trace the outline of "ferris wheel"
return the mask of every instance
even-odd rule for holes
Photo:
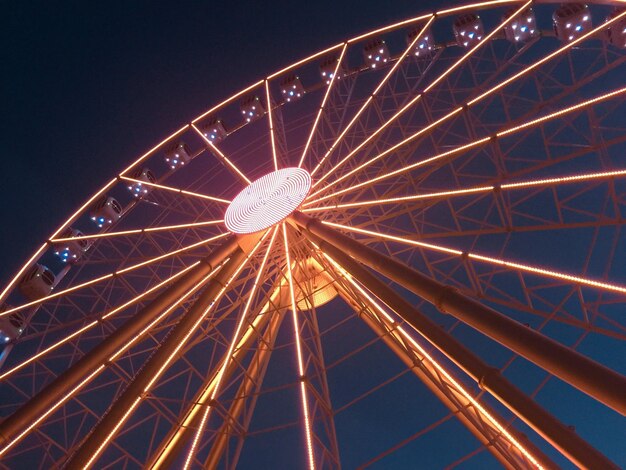
[[[504,466],[510,468],[615,468],[626,464],[622,446],[626,409],[626,269],[626,82],[626,11],[616,2],[568,3],[498,0],[424,13],[335,44],[261,79],[207,110],[128,165],[77,209],[33,254],[0,293],[0,465],[4,468],[435,468]]]

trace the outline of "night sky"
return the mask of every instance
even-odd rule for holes
[[[454,2],[395,0],[320,0],[313,2],[292,2],[277,0],[270,2],[172,2],[166,6],[153,2],[13,2],[3,4],[0,32],[3,62],[0,152],[3,170],[0,174],[0,237],[4,254],[0,272],[0,283],[3,287],[34,250],[84,201],[134,159],[213,104],[270,73],[305,56],[357,34]]]

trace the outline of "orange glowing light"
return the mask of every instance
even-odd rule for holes
[[[101,365],[79,383],[66,394],[62,397],[52,406],[26,427],[22,432],[0,449],[0,457],[4,454],[25,436],[35,427],[44,420],[52,413],[61,406],[62,406],[65,401],[77,392],[94,377],[103,370],[105,366]]]
[[[232,356],[234,348],[237,343],[240,333],[245,321],[255,293],[260,281],[261,276],[264,272],[266,263],[273,246],[277,232],[277,227],[274,227],[269,245],[265,253],[246,303],[241,315],[224,360],[220,368],[214,385],[211,392],[210,401],[213,401],[219,392],[219,388],[226,369],[230,360],[234,360]],[[196,450],[197,444],[201,436],[204,431],[204,427],[212,409],[211,405],[207,404],[199,425],[194,435],[191,446],[187,455],[183,469],[186,470],[190,465]],[[263,237],[259,242],[259,246],[268,233],[270,232],[266,232]]]
[[[31,306],[36,305],[61,296],[65,295],[69,293],[125,273],[174,255],[184,252],[227,236],[230,232],[227,232],[201,241],[147,260],[99,277],[82,283],[69,288],[13,308],[0,313],[0,317],[19,311]]]
[[[330,80],[321,104],[317,114],[301,156],[298,166],[298,168],[302,167],[305,157],[310,145],[319,121],[322,114],[325,108],[325,105],[331,90],[336,80],[338,80],[337,76],[343,60],[347,47],[347,43],[344,43],[341,53],[338,59],[332,76]]]
[[[323,252],[323,254],[329,261],[340,273],[342,277],[346,280],[386,319],[386,324],[390,331],[396,331],[401,335],[404,340],[409,342],[413,347],[418,356],[427,364],[436,369],[438,373],[445,377],[451,386],[473,405],[478,412],[484,417],[505,436],[508,441],[534,465],[539,469],[544,468],[529,451],[507,431],[505,427],[482,406],[454,377],[423,348],[419,344],[401,325],[397,325],[397,323],[373,297],[354,280],[351,275],[329,256]]]
[[[514,20],[517,14],[524,11],[533,1],[529,0],[510,17],[499,25],[490,33],[442,73],[438,75],[436,79],[429,84],[424,90],[411,100],[372,134],[338,163],[328,172],[319,179],[312,187],[315,187],[333,173],[358,151],[368,142],[390,125],[395,119],[420,100],[422,96],[443,80],[470,57],[474,52],[489,40],[510,22]],[[392,149],[388,149],[384,154],[388,154],[400,146],[416,138],[422,133],[434,126],[440,121],[446,120],[464,108],[460,107],[453,112],[430,125],[396,145]],[[419,33],[423,34],[426,28],[435,17],[433,15],[425,28]],[[369,162],[372,163],[385,155],[380,155]],[[316,174],[319,164],[312,172],[312,176]],[[367,100],[366,105],[370,102],[371,97]],[[332,147],[324,158],[325,159],[333,147]],[[355,169],[350,174],[354,173]],[[344,175],[344,178],[349,175]]]
[[[181,194],[200,198],[226,204],[228,204],[232,201],[203,194],[202,194],[176,188],[155,183],[150,182],[142,181],[132,178],[124,176],[120,176],[120,178],[131,182],[140,183],[143,185],[154,187],[160,189],[177,193]]]
[[[236,175],[240,177],[242,180],[248,184],[252,183],[245,175],[231,160],[227,158],[225,154],[218,149],[213,142],[209,139],[193,124],[191,126],[201,138],[205,141],[207,145],[230,169],[234,171]]]
[[[217,305],[233,279],[235,279],[259,246],[262,240],[260,240],[253,249],[240,264],[235,271],[224,284],[214,299],[188,331],[170,354],[153,375],[144,388],[143,393],[139,395],[110,433],[101,443],[96,453],[93,454],[91,462],[101,452],[142,399],[150,390],[154,384],[160,377],[177,355],[180,350],[186,343],[191,335],[197,330],[199,326],[205,319],[207,314]],[[156,321],[163,317],[169,310],[178,307],[178,301],[159,317],[144,329],[140,335],[152,328]],[[109,359],[111,361],[118,357],[122,353],[119,351]],[[203,282],[193,287],[192,290],[198,289],[203,286]],[[133,342],[140,336],[138,335],[130,341]],[[216,270],[209,274],[210,277]],[[128,343],[123,349],[128,348]],[[188,295],[189,292],[184,295]]]
[[[170,437],[157,458],[151,468],[154,469],[160,468],[169,454],[190,424],[207,400],[216,384],[216,376],[214,376],[205,387],[197,401],[193,403],[174,434]],[[281,291],[282,283],[273,293],[270,300],[267,301],[247,329],[235,348],[235,354],[236,356],[252,334],[258,331],[260,322],[270,309],[272,304],[275,304],[277,298]]]
[[[492,1],[482,2],[478,3],[465,5],[448,9],[438,11],[436,14],[441,16],[446,15],[464,10],[469,10],[480,9],[484,8],[498,5],[503,4],[518,3],[520,0],[494,0]]]
[[[61,346],[77,336],[99,324],[103,320],[107,319],[120,311],[137,302],[146,296],[187,272],[201,262],[197,261],[186,268],[171,276],[147,290],[138,295],[121,305],[101,316],[99,320],[95,320],[82,327],[60,340],[44,349],[20,363],[0,374],[0,381],[29,364],[42,357],[51,351]]]
[[[222,220],[216,220],[212,221],[200,222],[159,227],[153,227],[142,229],[134,229],[116,232],[109,232],[98,234],[86,235],[82,235],[78,237],[60,238],[51,240],[52,243],[63,242],[69,242],[84,239],[92,239],[103,238],[136,234],[142,234],[161,231],[167,231],[190,228],[200,227],[212,225],[221,224],[225,221]]]
[[[306,203],[305,206],[343,194],[388,178],[394,176],[408,172],[418,167],[480,145],[490,141],[495,137],[501,137],[522,130],[582,108],[594,104],[619,96],[626,93],[626,87],[624,87],[577,104],[529,121],[499,132],[493,136],[487,136],[466,144],[417,162],[351,186]],[[409,137],[382,153],[387,154],[392,150],[412,140],[416,137],[417,133]],[[322,189],[325,190],[336,184],[334,182]],[[378,160],[379,156],[372,158],[372,160]],[[320,191],[309,196],[312,197]]]
[[[393,24],[388,26],[376,29],[361,35],[355,37],[348,40],[347,43],[351,44],[375,35],[379,34],[404,26],[417,22],[421,21],[434,15],[431,13],[412,18],[399,22]]]
[[[449,253],[459,256],[465,255],[470,258],[506,267],[514,268],[523,271],[548,277],[575,282],[575,283],[611,291],[626,293],[626,286],[598,281],[553,270],[519,263],[510,261],[500,258],[495,258],[474,253],[461,251],[438,245],[411,240],[406,238],[358,228],[325,221],[322,221],[323,224],[353,232],[359,233],[376,237],[395,241],[432,250]]]
[[[520,77],[531,72],[533,70],[549,60],[565,52],[580,42],[601,30],[606,28],[626,15],[626,11],[615,17],[565,45],[552,53],[529,65],[519,72],[492,87],[477,97],[468,102],[466,106],[471,106],[505,86]],[[421,95],[418,94],[378,129],[354,149],[328,172],[313,184],[313,189],[338,169],[342,165],[372,139],[381,132],[394,120],[420,99]],[[447,120],[464,108],[461,106],[439,119],[437,122],[441,123]],[[456,9],[446,10],[443,12],[449,12],[467,8],[461,7]],[[317,190],[312,196],[322,192]],[[507,21],[511,20],[516,15],[512,15]],[[326,187],[328,188],[336,182],[334,182]],[[372,162],[378,159],[376,157]]]
[[[351,128],[370,103],[401,64],[406,57],[408,57],[410,52],[418,41],[425,33],[430,25],[435,19],[435,15],[430,15],[428,20],[419,33],[410,43],[404,52],[387,73],[372,93],[343,130],[323,156],[312,171],[310,175],[314,176],[319,169],[346,134]]]
[[[272,153],[274,165],[275,170],[278,170],[278,163],[276,147],[275,142],[274,127],[272,115],[272,104],[268,80],[265,80],[265,86],[267,105],[267,112],[269,123],[269,127],[271,143]]]
[[[303,413],[305,425],[305,431],[308,455],[309,465],[310,470],[314,470],[315,466],[312,442],[312,432],[309,414],[307,396],[304,380],[305,376],[298,322],[297,314],[297,310],[291,265],[286,225],[283,222],[282,226],[286,257],[287,272],[289,283],[291,306],[295,340],[300,378],[300,387]]]
[[[302,212],[316,212],[334,209],[339,209],[357,207],[364,207],[374,205],[391,204],[426,199],[444,197],[451,197],[477,193],[493,191],[497,189],[506,190],[512,190],[545,185],[556,185],[586,181],[597,179],[612,178],[626,176],[626,169],[624,170],[619,170],[562,176],[508,183],[499,185],[479,186],[471,188],[410,195],[391,198],[385,198],[347,203],[332,204],[328,206],[307,208],[302,210]]]

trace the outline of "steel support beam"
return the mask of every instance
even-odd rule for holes
[[[450,314],[521,356],[621,414],[626,416],[626,377],[598,363],[536,331],[526,327],[518,322],[478,302],[390,257],[376,251],[310,217],[298,212],[292,215],[297,224],[344,251],[357,260],[433,304],[442,311]]]
[[[87,377],[103,365],[108,365],[109,358],[130,341],[163,312],[200,281],[208,275],[236,249],[240,240],[236,237],[231,237],[218,247],[197,266],[189,271],[125,323],[114,333],[110,335],[85,355],[69,369],[58,377],[35,396],[0,424],[0,452],[28,434],[28,427],[49,409],[68,397],[71,391]]]
[[[177,354],[181,344],[184,343],[189,333],[198,322],[207,317],[221,289],[227,285],[229,279],[246,257],[244,251],[238,250],[233,253],[228,261],[208,283],[206,288],[191,307],[169,333],[159,347],[135,376],[127,387],[114,402],[96,426],[66,463],[66,469],[85,469],[94,464],[103,448],[112,438],[120,426],[133,411],[136,400],[143,398],[147,395],[150,384],[163,373],[172,356]]]
[[[263,379],[272,352],[279,328],[286,313],[286,309],[272,313],[272,318],[263,335],[258,348],[253,357],[243,377],[241,384],[229,409],[228,414],[221,427],[217,432],[215,440],[203,467],[210,469],[217,468],[227,446],[229,438],[233,436],[229,432],[235,422],[243,412],[247,400],[253,400],[255,403],[258,396],[254,395],[254,390]],[[236,467],[236,462],[231,464],[231,468]]]
[[[365,287],[400,316],[434,346],[456,364],[477,382],[479,386],[490,393],[533,429],[578,466],[585,468],[617,468],[611,461],[555,418],[501,375],[499,370],[489,366],[470,350],[433,322],[397,293],[348,255],[353,251],[365,250],[366,256],[381,257],[377,252],[370,253],[364,246],[350,239],[355,245],[344,243],[337,246],[333,244],[338,238],[341,242],[343,236],[332,230],[319,237],[310,227],[315,228],[320,223],[300,214],[294,218],[303,229],[303,234],[330,256]]]
[[[145,467],[153,470],[172,467],[177,457],[187,445],[197,427],[201,416],[199,412],[209,401],[211,392],[213,391],[222,362],[210,373],[209,378],[195,396],[180,422],[170,430],[149,462]],[[262,331],[268,321],[272,324],[275,320],[275,314],[280,313],[281,321],[284,313],[279,310],[287,305],[286,300],[288,296],[287,285],[284,279],[276,288],[267,302],[242,336],[230,359],[229,364],[224,371],[222,381],[227,381],[237,369],[242,359],[249,350],[253,340],[257,338],[260,331]]]
[[[508,439],[496,428],[492,425],[482,413],[477,412],[481,417],[480,422],[474,416],[468,416],[475,407],[469,400],[460,398],[462,394],[456,389],[454,398],[450,396],[450,392],[446,393],[445,388],[441,381],[440,373],[430,364],[429,360],[408,345],[406,340],[397,329],[397,325],[392,324],[376,312],[376,308],[367,298],[350,293],[347,289],[338,286],[337,289],[341,297],[385,344],[454,415],[503,466],[510,469],[522,468],[535,468],[523,453],[517,451]],[[507,432],[516,438],[533,457],[545,468],[554,469],[558,468],[554,463],[522,434],[516,432],[514,428],[507,428]],[[503,426],[506,421],[484,403],[480,403],[485,410]],[[445,384],[447,388],[451,388],[449,384]]]

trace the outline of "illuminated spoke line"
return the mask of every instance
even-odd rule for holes
[[[373,139],[387,128],[400,116],[422,99],[425,93],[427,93],[448,76],[461,65],[496,34],[504,28],[509,23],[515,20],[517,15],[523,12],[533,1],[529,0],[512,15],[500,24],[486,36],[482,39],[442,73],[423,90],[406,104],[355,148],[350,152],[318,180],[312,186],[315,187],[322,182],[329,176],[333,174],[353,156]],[[336,183],[335,181],[329,185],[330,186]],[[322,188],[322,191],[328,188]],[[434,15],[431,19],[435,19]],[[462,106],[459,111],[463,109]]]
[[[191,126],[196,132],[205,142],[208,147],[212,150],[214,154],[220,158],[225,165],[229,168],[241,179],[247,184],[251,184],[251,180],[229,159],[227,158],[225,154],[218,149],[211,140],[206,137],[193,123]]]
[[[315,207],[301,210],[304,212],[314,212],[335,209],[339,209],[357,207],[359,208],[374,205],[393,204],[404,202],[435,198],[461,196],[469,194],[482,193],[500,190],[512,190],[547,185],[556,185],[581,182],[599,179],[609,179],[626,176],[626,169],[620,170],[556,177],[493,185],[479,186],[471,188],[435,192],[396,197],[392,198],[386,198],[348,203],[340,203],[322,207]]]
[[[145,291],[121,305],[110,311],[100,316],[100,318],[87,324],[53,344],[44,349],[22,362],[0,374],[0,381],[5,379],[9,376],[31,363],[66,343],[84,332],[89,330],[111,317],[117,313],[138,302],[144,297],[159,289],[188,271],[200,263],[200,260],[196,262]]]
[[[305,145],[300,160],[298,164],[298,168],[301,168],[317,127],[322,114],[325,109],[326,103],[334,83],[340,79],[337,78],[347,47],[347,43],[344,43],[342,50],[335,67],[333,75],[330,80],[316,117]]]
[[[0,450],[0,457],[1,457],[25,436],[35,427],[44,420],[52,413],[61,406],[102,371],[106,366],[102,364],[92,372],[47,410],[31,423],[17,436],[3,447]]]
[[[287,232],[285,223],[283,221],[282,226],[285,248],[287,271],[289,283],[290,298],[295,340],[297,355],[302,408],[304,419],[306,441],[308,453],[309,470],[315,470],[315,465],[312,440],[312,431],[310,419],[305,382],[306,379],[302,354],[302,348],[300,338],[298,321],[293,278],[289,250]]]
[[[339,144],[348,131],[350,130],[362,113],[366,110],[369,105],[377,96],[377,95],[393,74],[399,67],[407,56],[409,57],[417,41],[421,39],[435,18],[435,14],[432,14],[417,36],[413,39],[400,57],[379,83],[378,85],[340,134],[326,152],[322,158],[317,164],[311,173],[312,178],[328,158],[333,151]]]
[[[319,198],[305,203],[304,206],[308,206],[313,204],[372,184],[382,180],[414,170],[414,169],[441,159],[482,145],[504,136],[523,130],[564,115],[606,100],[620,96],[626,92],[626,87],[613,91],[559,110],[498,132],[490,136],[483,137],[466,144],[417,162],[386,173]],[[361,169],[375,161],[393,152],[413,139],[412,135],[391,147],[372,159],[358,167],[350,173]],[[350,174],[347,174],[330,185],[322,189],[323,191]],[[309,198],[313,197],[317,192],[309,196]]]
[[[143,181],[132,178],[125,176],[120,176],[121,179],[131,182],[138,183],[148,186],[181,194],[186,196],[190,196],[221,203],[225,204],[229,204],[231,201],[224,199],[185,190],[155,183]]]
[[[190,428],[193,420],[207,401],[216,383],[216,376],[213,376],[196,399],[187,412],[184,418],[178,425],[175,433],[169,436],[166,443],[161,448],[163,449],[154,463],[149,467],[153,469],[161,468],[165,460],[176,444],[179,441],[186,429]],[[252,334],[256,333],[258,334],[261,322],[271,309],[276,309],[274,302],[276,301],[275,296],[280,295],[283,284],[279,284],[278,288],[267,301],[251,323],[250,323],[243,336],[239,341],[235,350],[235,357],[238,355],[249,339]]]
[[[180,229],[193,228],[221,224],[225,221],[222,220],[213,220],[215,221],[200,222],[168,226],[147,228],[143,229],[134,229],[117,232],[109,232],[98,234],[86,235],[82,235],[75,237],[63,238],[59,238],[51,240],[52,243],[67,242],[75,242],[84,239],[92,239],[103,238],[136,234],[143,234],[152,232],[176,230]]]
[[[523,455],[538,468],[542,468],[542,466],[532,454],[513,436],[506,430],[507,424],[503,425],[482,406],[480,402],[470,394],[460,382],[459,382],[416,341],[413,338],[402,326],[398,324],[374,298],[352,278],[352,276],[327,254],[323,254],[339,273],[362,296],[378,311],[384,324],[391,330],[395,330],[404,341],[409,343],[417,354],[425,364],[436,370],[438,374],[445,378],[451,388],[456,392],[463,396],[464,399],[471,403],[475,410],[493,426]]]
[[[221,367],[215,380],[215,384],[212,389],[208,404],[205,405],[205,410],[193,438],[192,443],[187,455],[183,469],[186,470],[190,465],[196,453],[198,443],[204,431],[205,424],[209,418],[213,402],[220,391],[220,386],[226,370],[231,360],[234,362],[233,351],[239,339],[240,334],[246,319],[255,294],[261,279],[261,275],[264,274],[265,266],[269,255],[272,250],[278,230],[278,225],[271,230],[272,234],[271,239],[260,266],[252,287],[250,290],[246,304],[242,312],[227,353]],[[265,237],[271,232],[267,231]]]
[[[599,32],[607,28],[612,24],[626,16],[626,11],[614,18],[600,25],[533,63],[506,79],[495,85],[485,92],[469,101],[462,106],[456,108],[450,112],[393,147],[394,149],[405,143],[418,137],[429,130],[453,117],[466,107],[472,106],[487,97],[514,81],[527,74],[552,59],[568,51],[573,47]],[[402,108],[377,130],[345,157],[320,179],[313,184],[314,188],[342,165],[380,132],[399,116],[406,111],[406,109],[419,99],[421,95],[418,95],[410,102]],[[311,197],[325,191],[362,168],[372,163],[387,154],[387,152],[372,159],[327,185],[323,188],[312,194]],[[510,18],[514,18],[513,14]]]
[[[146,398],[153,386],[166,370],[192,335],[199,329],[202,322],[206,320],[207,316],[220,302],[224,294],[232,282],[237,277],[261,244],[262,240],[259,240],[253,249],[237,267],[235,271],[222,286],[220,290],[215,296],[213,300],[187,332],[158,370],[154,374],[151,379],[144,388],[142,393],[135,398],[135,400],[120,419],[116,425],[105,438],[86,464],[86,467],[90,467],[98,458],[102,452],[116,434],[120,427],[123,425],[143,399]],[[117,353],[109,360],[114,360],[121,353]],[[204,283],[200,283],[200,286],[194,286],[199,288]]]
[[[583,277],[543,268],[519,263],[500,258],[496,258],[459,250],[439,245],[412,240],[402,237],[364,229],[349,226],[326,221],[322,221],[323,224],[348,231],[362,234],[424,248],[431,250],[469,258],[504,267],[511,268],[551,278],[568,281],[587,286],[626,294],[626,286],[599,281]]]
[[[0,313],[0,317],[5,316],[32,306],[40,304],[52,299],[57,298],[72,292],[108,279],[112,279],[116,277],[139,268],[155,262],[181,253],[212,242],[227,236],[231,232],[226,232],[216,236],[203,240],[187,246],[164,254],[141,262],[116,271],[82,283],[44,297],[13,308]]]
[[[186,292],[167,309],[156,318],[139,333],[132,338],[129,342],[125,344],[104,363],[100,365],[83,380],[58,400],[47,410],[31,423],[18,435],[0,449],[0,457],[16,444],[32,430],[78,392],[83,387],[107,367],[141,338],[154,326],[180,305],[184,300],[202,287],[204,283],[209,279],[220,269],[223,263],[213,270],[198,283]],[[132,405],[133,410],[136,404]]]
[[[279,169],[275,140],[275,136],[274,125],[272,115],[272,102],[269,87],[269,83],[267,79],[265,81],[265,86],[267,105],[267,113],[269,124],[270,137],[271,143],[272,153],[275,171]]]

